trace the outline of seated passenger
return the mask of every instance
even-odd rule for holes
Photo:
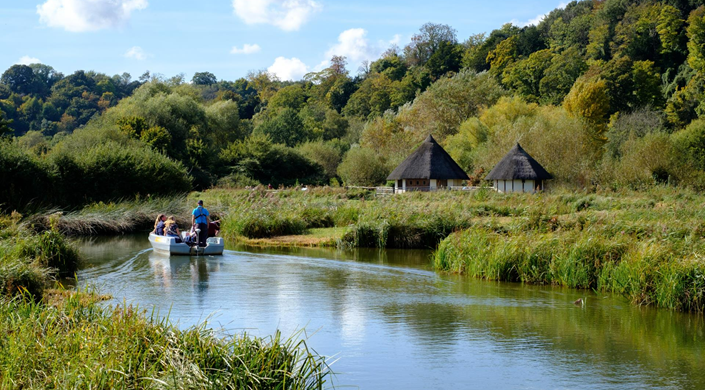
[[[195,228],[197,227],[193,226],[192,227],[188,233],[184,235],[184,242],[189,245],[193,246],[193,245],[197,244],[198,240],[198,232],[196,232]]]
[[[166,221],[165,226],[165,235],[169,237],[176,237],[176,242],[178,243],[182,242],[182,241],[180,237],[180,232],[177,224],[175,220],[174,216],[170,216]]]
[[[220,220],[213,221],[208,224],[208,237],[215,237],[219,234],[220,228],[220,222]]]
[[[153,229],[152,233],[162,236],[165,235],[165,230],[164,232],[165,226],[166,217],[164,214],[160,214],[155,221],[154,230]]]

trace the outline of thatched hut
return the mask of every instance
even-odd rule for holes
[[[419,147],[408,157],[388,176],[387,180],[395,180],[395,192],[415,191],[430,191],[462,185],[463,180],[470,180],[463,170],[437,142],[430,134]]]
[[[495,189],[500,192],[527,192],[532,193],[545,189],[545,181],[553,178],[546,170],[517,143],[502,159],[485,178],[492,181]]]

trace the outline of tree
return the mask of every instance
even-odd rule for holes
[[[300,118],[295,110],[288,108],[283,108],[272,118],[265,121],[255,128],[255,133],[269,136],[274,143],[286,145],[292,147],[309,139],[309,134],[306,133]]]
[[[684,36],[684,31],[683,26],[685,22],[681,17],[680,11],[671,5],[665,5],[662,9],[658,18],[657,31],[660,38],[662,47],[661,50],[663,54],[677,52],[682,51],[682,44]]]
[[[32,68],[26,65],[14,65],[4,72],[0,78],[0,83],[8,86],[12,92],[20,94],[30,94],[38,92],[37,81],[35,78]]]
[[[13,131],[13,129],[9,126],[14,122],[11,120],[7,120],[6,121],[4,112],[0,109],[0,137],[4,137],[7,136],[12,135]]]
[[[346,185],[369,186],[374,186],[384,183],[389,172],[386,166],[380,160],[377,154],[370,149],[362,148],[352,148],[346,153],[344,158],[338,168],[338,173]]]
[[[282,88],[273,95],[269,101],[268,105],[268,109],[277,110],[280,108],[290,108],[296,111],[299,111],[309,97],[301,84],[295,84]]]
[[[308,142],[300,145],[297,149],[302,155],[322,166],[328,179],[335,177],[337,173],[337,169],[341,161],[340,150],[331,142],[316,141],[314,142]]]
[[[144,131],[147,130],[148,126],[146,121],[144,117],[138,116],[130,116],[126,117],[123,117],[117,120],[116,123],[119,129],[125,134],[131,137],[139,139]]]
[[[548,48],[531,54],[527,59],[521,60],[510,66],[505,71],[502,80],[504,85],[516,91],[523,96],[530,102],[538,102],[540,97],[540,84],[546,71],[550,67],[554,55]]]
[[[540,100],[545,103],[560,105],[564,98],[570,91],[575,81],[586,71],[588,67],[579,52],[577,48],[573,47],[559,54],[552,57],[550,66],[544,71],[544,75],[539,84],[539,88]]]
[[[429,70],[431,76],[437,79],[449,72],[455,72],[459,71],[462,57],[462,53],[461,48],[457,45],[447,41],[442,41],[439,45],[436,51],[431,56],[425,65]]]
[[[655,64],[651,61],[636,61],[633,65],[632,73],[634,89],[633,107],[642,107],[646,106],[661,107],[663,103],[661,91],[661,76],[655,69]]]
[[[212,85],[217,83],[217,79],[215,75],[213,73],[207,72],[196,72],[193,77],[192,79],[192,83],[196,85]]]
[[[690,14],[688,20],[687,35],[689,39],[687,44],[688,50],[688,55],[687,60],[689,65],[698,72],[705,73],[705,6],[701,6]]]
[[[443,41],[452,44],[457,44],[456,30],[448,25],[442,24],[426,23],[420,28],[420,32],[411,37],[411,42],[404,48],[405,59],[411,65],[424,65],[438,49]]]
[[[516,35],[504,40],[498,44],[496,48],[488,53],[486,60],[490,65],[490,71],[495,75],[501,75],[507,65],[514,61],[517,55],[517,43],[518,39]]]
[[[600,140],[604,139],[603,135],[605,128],[610,107],[607,83],[603,80],[599,78],[588,79],[581,77],[575,83],[569,94],[565,98],[563,105],[568,112],[573,116],[583,118],[593,125],[595,129],[595,138]]]
[[[159,151],[165,153],[170,146],[172,141],[171,136],[168,131],[164,128],[160,126],[156,126],[148,129],[142,132],[140,137],[141,141],[148,145],[154,149]]]

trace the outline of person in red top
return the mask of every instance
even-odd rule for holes
[[[218,235],[220,230],[220,222],[218,219],[217,221],[213,221],[208,224],[208,237],[214,237]]]

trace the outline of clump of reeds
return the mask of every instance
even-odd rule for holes
[[[587,230],[560,230],[548,232],[528,230],[499,233],[482,229],[470,229],[453,234],[442,242],[434,256],[435,269],[491,280],[554,284],[577,288],[602,290],[624,294],[637,304],[651,304],[679,310],[705,311],[705,264],[678,246],[666,241],[643,240],[635,235],[622,234],[612,235],[610,229],[593,225]]]
[[[64,236],[54,229],[39,234],[27,229],[20,223],[21,215],[0,218],[0,295],[12,296],[19,293],[25,293],[33,296],[37,299],[41,298],[45,288],[55,275],[66,276],[73,276],[78,268],[80,257],[76,248],[66,240]]]
[[[36,214],[28,219],[26,224],[38,231],[48,230],[54,227],[62,233],[68,235],[81,236],[107,234],[121,234],[142,231],[148,231],[152,229],[156,216],[160,214],[175,215],[178,221],[184,224],[190,223],[190,213],[194,205],[188,204],[186,196],[174,196],[172,197],[153,197],[105,203],[101,202],[90,204],[78,210],[66,212],[55,210],[51,210]]]

